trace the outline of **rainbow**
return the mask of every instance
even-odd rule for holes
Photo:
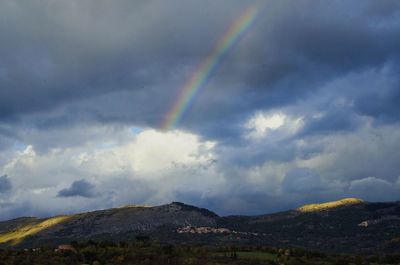
[[[179,95],[167,114],[164,119],[161,128],[166,131],[175,128],[178,123],[182,118],[182,116],[186,113],[193,101],[199,93],[199,92],[208,82],[216,70],[223,60],[225,56],[251,27],[254,23],[257,17],[258,17],[259,9],[257,4],[253,4],[246,9],[230,26],[223,36],[219,39],[213,49],[201,63],[199,64],[181,89]]]

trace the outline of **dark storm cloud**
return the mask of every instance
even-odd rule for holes
[[[355,108],[357,112],[376,118],[378,123],[391,123],[399,121],[400,113],[399,103],[400,97],[400,80],[399,76],[400,70],[400,56],[398,62],[387,64],[389,66],[379,72],[380,77],[373,73],[371,75],[376,77],[379,81],[371,82],[368,84],[363,84],[366,91],[360,95],[355,101]]]
[[[327,113],[321,117],[310,117],[305,120],[305,127],[300,131],[298,136],[308,136],[316,134],[325,134],[333,132],[347,131],[351,131],[356,129],[361,123],[358,117],[350,111],[342,110],[336,111],[331,111]]]
[[[398,200],[398,194],[400,191],[400,187],[395,185],[385,180],[372,177],[368,177],[361,179],[352,181],[349,186],[348,191],[351,196],[359,197],[361,196],[367,200],[372,201],[393,201]]]
[[[23,115],[64,108],[50,117],[43,116],[33,121],[38,127],[61,126],[65,123],[94,121],[110,123],[117,122],[157,126],[177,96],[179,88],[186,80],[198,61],[206,55],[227,27],[250,2],[236,1],[226,4],[212,2],[199,4],[193,1],[174,1],[167,4],[160,1],[87,2],[76,9],[77,2],[60,3],[22,4],[5,1],[1,9],[3,21],[0,31],[2,35],[0,70],[0,116],[3,121],[18,121]],[[341,1],[328,4],[306,0],[294,2],[264,2],[266,8],[255,25],[222,63],[209,84],[196,100],[192,109],[185,115],[181,125],[208,135],[223,138],[227,136],[237,137],[239,127],[231,124],[220,126],[222,120],[228,118],[233,121],[241,121],[256,109],[265,109],[284,106],[306,97],[324,83],[348,72],[360,71],[369,67],[380,67],[387,61],[399,55],[400,39],[398,13],[385,11],[399,8],[393,2],[357,1],[349,2]],[[372,115],[380,115],[384,112],[398,113],[391,109],[366,109],[363,103],[364,110]],[[390,102],[394,98],[382,98],[382,105],[386,100]],[[175,15],[179,8],[180,16]]]
[[[216,137],[234,136],[241,128],[223,124],[224,117],[234,121],[240,121],[256,109],[268,109],[285,107],[299,102],[312,100],[317,103],[320,99],[314,96],[328,83],[352,73],[358,73],[374,69],[383,69],[388,62],[397,68],[400,50],[399,17],[398,12],[391,16],[370,17],[367,11],[373,3],[367,2],[336,2],[328,5],[313,1],[299,1],[289,7],[274,6],[274,12],[266,13],[249,35],[235,49],[218,71],[211,83],[203,92],[190,113],[185,117],[183,125]],[[331,98],[350,94],[355,102],[355,110],[349,109],[341,112],[327,113],[327,117],[334,117],[334,124],[329,125],[327,121],[320,120],[318,125],[310,125],[309,132],[313,133],[313,127],[319,130],[352,130],[357,126],[357,122],[345,116],[353,117],[351,113],[359,110],[364,115],[369,115],[375,118],[390,117],[389,121],[398,120],[396,115],[399,108],[395,104],[399,87],[395,84],[390,84],[392,93],[385,98],[383,94],[376,97],[375,93],[381,94],[376,88],[370,98],[364,98],[363,92],[366,88],[360,84],[354,83],[348,91],[331,87]],[[307,106],[302,105],[295,112],[302,112]],[[350,5],[355,7],[352,12],[348,11]],[[354,94],[350,91],[360,91]],[[382,5],[387,4],[383,0]]]
[[[321,193],[325,191],[327,185],[322,182],[321,178],[318,173],[308,168],[294,168],[289,171],[285,176],[283,181],[282,186],[284,190],[290,193],[298,193],[302,194],[307,193]]]
[[[12,189],[12,185],[10,180],[7,175],[4,175],[0,177],[0,193],[4,193]]]
[[[60,197],[74,197],[79,196],[88,198],[96,196],[95,195],[94,190],[95,186],[89,182],[83,179],[81,180],[77,180],[73,182],[69,188],[66,188],[59,191],[57,196]]]
[[[212,45],[209,40],[215,41],[219,32],[207,31],[207,26],[196,21],[207,21],[214,24],[214,30],[222,29],[227,26],[223,18],[229,18],[246,5],[237,1],[235,5],[224,7],[225,15],[220,19],[219,8],[215,9],[215,4],[205,5],[200,10],[195,2],[175,1],[166,4],[160,1],[121,1],[115,4],[105,1],[88,2],[84,4],[73,1],[66,3],[25,3],[3,2],[1,10],[3,23],[0,29],[2,35],[0,73],[2,77],[0,85],[0,115],[3,120],[15,119],[18,115],[49,110],[80,99],[85,99],[111,92],[129,91],[131,98],[135,99],[125,111],[133,111],[134,115],[128,118],[134,122],[153,111],[156,106],[162,104],[164,113],[169,104],[163,103],[171,86],[178,86],[173,79],[175,72],[179,74],[179,69],[203,56]],[[104,106],[101,113],[91,113],[102,121],[108,118],[103,115],[118,101],[116,97],[112,103]],[[148,102],[145,113],[136,107],[144,100]],[[181,12],[179,17],[174,14],[178,8],[188,12]],[[151,117],[145,117],[147,123],[154,123]],[[162,84],[163,88],[151,89]],[[113,120],[125,118],[117,116]]]

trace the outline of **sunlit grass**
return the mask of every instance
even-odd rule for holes
[[[305,205],[297,209],[298,211],[303,212],[313,212],[318,211],[327,210],[339,207],[341,206],[359,204],[364,203],[364,201],[360,199],[356,198],[348,198],[340,200],[318,204],[313,204]]]
[[[70,216],[58,216],[56,217],[50,218],[46,220],[36,224],[28,225],[21,227],[13,231],[2,234],[0,234],[0,243],[9,243],[14,246],[22,242],[26,237],[34,235],[40,232],[56,225],[70,218]]]

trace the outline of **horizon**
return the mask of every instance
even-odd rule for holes
[[[0,220],[8,220],[22,215],[47,216],[112,208],[127,204],[160,205],[177,200],[211,210],[222,216],[240,214],[250,215],[272,213],[308,204],[352,197],[381,202],[400,201],[400,1],[342,0],[329,3],[313,1],[233,0],[228,2],[175,0],[125,1],[88,0],[22,2],[0,1],[0,123]]]

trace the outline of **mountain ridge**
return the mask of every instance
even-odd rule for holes
[[[167,243],[204,244],[220,245],[225,244],[264,245],[293,247],[340,252],[368,252],[400,250],[400,244],[396,243],[400,237],[400,202],[384,202],[380,203],[368,202],[353,198],[319,204],[305,205],[296,209],[269,214],[250,216],[220,216],[210,210],[178,202],[155,206],[127,206],[68,215],[45,218],[25,217],[0,222],[0,245],[11,247],[28,247],[46,244],[55,244],[92,239],[117,241],[124,240],[134,240],[137,235],[145,235],[154,240]]]
[[[148,205],[132,204],[128,204],[110,208],[105,208],[70,214],[62,214],[45,217],[29,216],[22,216],[4,220],[1,220],[0,223],[5,222],[22,220],[23,219],[45,219],[60,216],[72,216],[81,214],[85,214],[104,211],[131,208],[150,208],[171,205],[180,205],[189,208],[194,208],[208,211],[213,215],[221,217],[218,214],[206,208],[196,206],[176,201],[167,204],[157,205]],[[294,209],[284,210],[271,213],[254,215],[238,214],[231,215],[227,215],[224,217],[245,216],[259,216],[268,215],[287,212],[290,211],[302,211],[302,209],[307,207],[314,206],[322,205],[353,200],[358,201],[361,203],[369,203],[369,202],[356,198],[344,198],[339,200],[326,202],[309,204],[305,204]],[[347,206],[344,203],[338,206]],[[357,204],[355,203],[349,203],[352,204]],[[327,210],[326,208],[322,210]]]

